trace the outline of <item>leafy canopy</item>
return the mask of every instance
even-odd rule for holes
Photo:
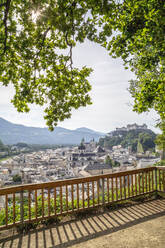
[[[17,110],[21,112],[29,112],[29,104],[33,103],[45,106],[45,118],[50,129],[59,122],[71,116],[71,110],[92,103],[89,94],[91,87],[87,79],[93,70],[84,66],[81,70],[75,67],[72,58],[72,51],[78,42],[84,42],[86,38],[97,43],[106,48],[113,57],[121,57],[124,61],[136,74],[136,80],[131,83],[130,91],[135,100],[134,110],[138,112],[146,111],[151,108],[154,108],[162,118],[165,118],[165,84],[164,80],[165,36],[165,4],[164,0],[100,0],[88,0],[84,1],[80,0],[4,0],[0,5],[0,82],[5,85],[13,84],[15,89],[15,95],[12,101]]]
[[[16,182],[22,182],[21,176],[17,174],[13,176],[13,181]]]
[[[158,124],[158,125],[162,132],[161,134],[157,135],[156,139],[156,143],[158,147],[162,152],[161,155],[161,159],[164,164],[165,160],[165,121],[163,120],[162,119],[161,123]]]

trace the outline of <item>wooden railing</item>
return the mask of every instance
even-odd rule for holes
[[[141,169],[121,172],[117,173],[107,174],[82,178],[45,183],[24,185],[13,187],[4,188],[0,189],[0,230],[18,225],[24,225],[25,223],[36,222],[61,215],[92,208],[102,205],[104,205],[119,201],[125,200],[157,191],[165,192],[165,172],[163,168],[153,167]]]

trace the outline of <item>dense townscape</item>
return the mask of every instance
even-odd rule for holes
[[[12,185],[32,183],[37,183],[46,182],[71,178],[82,177],[107,173],[111,173],[116,171],[120,171],[152,165],[159,161],[159,157],[157,157],[150,151],[141,152],[137,151],[135,154],[130,147],[124,147],[121,145],[117,145],[110,148],[100,146],[94,139],[87,143],[83,138],[79,146],[69,146],[32,152],[22,153],[26,151],[23,147],[18,155],[9,158],[9,159],[1,161],[0,166],[0,183],[1,187]],[[147,129],[147,126],[129,125],[128,129],[138,129],[142,128]],[[106,137],[112,137],[115,133],[111,133]],[[119,128],[115,130],[119,133]],[[12,149],[17,149],[14,145]],[[124,131],[123,127],[120,131]],[[121,136],[121,133],[117,134]]]

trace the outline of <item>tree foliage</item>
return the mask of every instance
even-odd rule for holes
[[[120,162],[119,162],[115,160],[111,159],[109,155],[107,155],[105,159],[105,163],[108,165],[110,165],[113,169],[113,167],[117,167],[120,166]]]
[[[162,121],[162,122],[158,124],[158,125],[162,132],[162,134],[157,135],[156,140],[156,144],[157,144],[159,149],[162,151],[161,154],[161,160],[165,160],[165,121]]]
[[[138,139],[137,148],[137,153],[144,153],[143,147],[140,141]]]
[[[108,154],[105,159],[105,163],[108,165],[111,165],[112,167],[112,160]]]
[[[153,108],[157,111],[161,118],[165,118],[165,79],[164,75],[165,53],[165,2],[162,0],[97,0],[88,0],[84,1],[80,0],[4,0],[0,5],[0,82],[5,86],[13,83],[15,90],[15,95],[12,101],[17,110],[21,112],[29,112],[29,104],[33,103],[45,106],[45,118],[50,129],[59,122],[71,116],[71,110],[92,103],[89,94],[91,87],[87,79],[93,69],[84,67],[80,69],[75,67],[72,58],[73,47],[79,42],[83,42],[87,39],[97,43],[106,48],[113,57],[120,57],[124,60],[125,66],[129,66],[135,73],[136,79],[130,83],[130,91],[135,100],[134,110],[140,113],[149,109]]]
[[[155,135],[153,135],[148,133],[142,132],[144,133],[140,133],[139,136],[139,142],[142,146],[142,149],[143,151],[152,150],[155,148]]]
[[[17,174],[13,176],[13,182],[22,182],[21,176]]]
[[[4,147],[4,145],[2,141],[0,139],[0,149]]]
[[[110,50],[110,54],[116,57],[122,57],[127,67],[127,64],[134,73],[135,73],[136,79],[130,82],[130,91],[134,99],[134,110],[140,113],[147,111],[152,108],[156,110],[162,120],[165,118],[165,34],[165,2],[162,0],[136,0],[132,1],[127,0],[122,2],[117,11],[117,15],[114,21],[113,27],[120,32],[113,38],[106,47]]]
[[[0,139],[0,151],[4,152],[2,151],[8,151],[9,150],[8,146],[4,145],[2,141]]]
[[[40,0],[32,1],[27,0],[23,1],[11,0],[6,0],[0,7],[0,41],[0,81],[6,86],[12,83],[15,89],[15,97],[11,100],[19,112],[29,112],[29,104],[35,103],[41,105],[45,105],[45,117],[48,126],[52,129],[58,122],[70,117],[72,108],[76,109],[91,103],[88,93],[92,88],[87,79],[92,69],[84,67],[80,69],[74,67],[72,59],[72,49],[76,43],[85,39],[83,33],[88,26],[84,20],[84,15],[88,12],[88,7],[85,7],[83,1],[81,5],[73,1]],[[39,15],[36,20],[37,14]]]

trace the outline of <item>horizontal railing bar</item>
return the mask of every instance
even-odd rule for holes
[[[165,166],[157,166],[156,169],[165,170]]]
[[[35,184],[29,184],[17,186],[2,188],[0,190],[0,195],[12,194],[13,193],[18,193],[22,191],[29,191],[43,189],[53,189],[54,187],[58,187],[63,186],[76,184],[89,182],[96,181],[103,178],[114,178],[122,176],[126,176],[143,172],[147,172],[152,171],[158,168],[159,167],[148,167],[150,168],[145,168],[132,170],[119,172],[116,173],[106,174],[94,176],[79,178],[71,179],[61,180],[54,182],[43,183]]]

